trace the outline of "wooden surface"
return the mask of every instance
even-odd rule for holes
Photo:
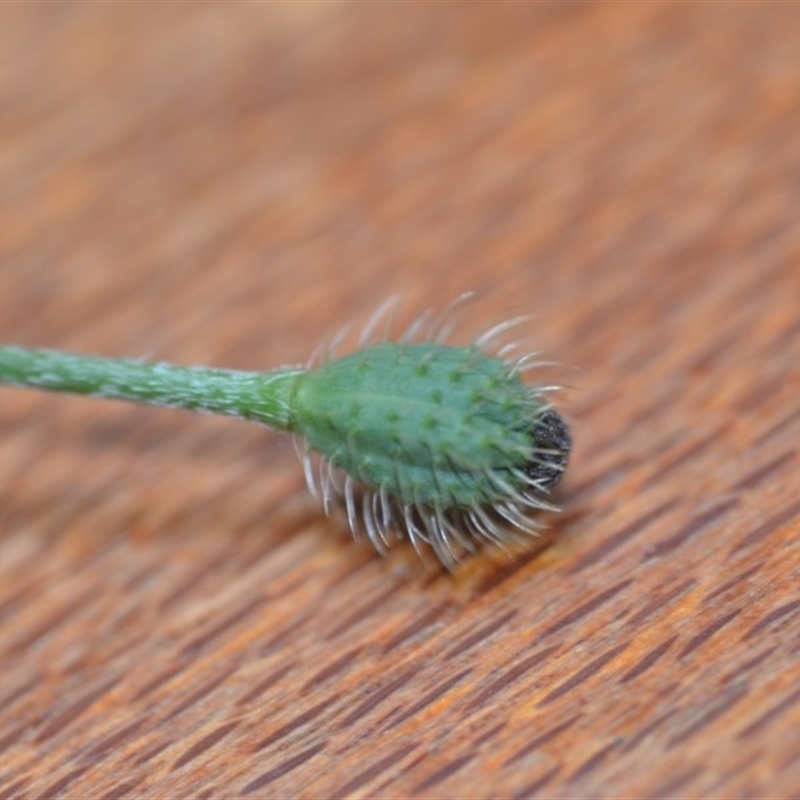
[[[534,343],[564,365],[562,406],[577,443],[549,538],[511,562],[491,554],[465,563],[454,576],[425,569],[407,547],[382,559],[350,540],[307,493],[289,439],[241,422],[9,389],[0,390],[0,796],[12,798],[447,797],[797,797],[800,792],[800,456],[800,7],[796,4],[306,4],[11,4],[0,7],[0,340],[31,345],[244,368],[303,362],[323,336],[351,319],[360,325],[389,294],[400,292],[408,317],[475,287],[481,293],[464,318],[476,331],[515,313],[534,313]]]

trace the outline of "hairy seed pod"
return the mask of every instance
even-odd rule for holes
[[[551,386],[527,386],[520,378],[524,372],[542,365],[533,353],[510,359],[519,342],[501,345],[493,355],[486,348],[521,320],[510,320],[489,330],[470,345],[456,347],[443,343],[454,324],[446,311],[435,318],[426,313],[398,340],[367,343],[387,307],[383,307],[367,326],[354,353],[336,358],[333,345],[323,363],[256,373],[143,362],[0,345],[0,383],[220,413],[249,419],[303,436],[302,462],[310,489],[321,489],[326,513],[341,499],[353,535],[364,534],[381,553],[397,538],[408,538],[419,552],[429,545],[442,563],[451,570],[462,554],[484,541],[501,547],[538,529],[529,512],[553,508],[545,499],[566,468],[572,440],[565,422],[546,399]]]
[[[554,414],[524,386],[500,359],[488,357],[475,347],[454,348],[431,343],[411,344],[383,343],[336,360],[299,377],[291,405],[296,428],[304,434],[310,446],[370,489],[383,489],[402,502],[424,504],[442,508],[491,504],[507,496],[506,486],[522,489],[529,464],[535,462],[537,447],[537,418]]]
[[[494,356],[484,350],[490,340],[520,320],[513,320],[489,331],[470,346],[448,346],[418,324],[415,333],[421,341],[381,341],[361,348],[345,357],[334,357],[297,376],[290,403],[293,428],[304,436],[302,456],[310,489],[322,492],[326,511],[342,499],[353,535],[365,534],[374,547],[383,553],[396,538],[408,538],[420,553],[427,544],[446,567],[452,570],[464,551],[474,551],[477,543],[486,542],[502,547],[538,530],[532,511],[555,508],[546,499],[566,468],[571,447],[569,428],[546,398],[551,386],[526,386],[520,374],[542,363],[532,363],[533,353],[510,361],[499,356],[511,348],[506,345]]]

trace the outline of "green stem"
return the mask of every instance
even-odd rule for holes
[[[292,397],[297,381],[303,370],[298,368],[285,368],[263,373],[226,370],[80,355],[57,351],[5,346],[0,348],[0,383],[121,400],[217,413],[254,420],[282,430],[293,430]]]

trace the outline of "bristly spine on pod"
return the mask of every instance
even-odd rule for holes
[[[466,347],[446,344],[455,322],[454,307],[473,296],[469,292],[435,318],[430,312],[417,319],[396,341],[390,341],[388,322],[380,335],[375,335],[395,301],[384,304],[367,324],[355,352],[338,358],[335,352],[343,336],[338,337],[322,356],[318,353],[296,383],[291,402],[293,428],[303,436],[299,450],[310,491],[321,496],[326,513],[342,505],[354,537],[366,537],[381,554],[398,538],[407,538],[422,557],[428,545],[445,567],[452,570],[463,555],[486,543],[503,548],[540,529],[530,513],[555,509],[546,498],[566,468],[571,445],[568,427],[546,398],[559,386],[523,384],[522,374],[545,364],[535,352],[515,356],[522,342],[503,343],[505,333],[528,318],[521,317],[496,325]]]

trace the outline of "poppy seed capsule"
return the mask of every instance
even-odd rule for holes
[[[407,538],[421,554],[429,546],[447,569],[453,569],[462,555],[485,543],[504,548],[539,529],[529,512],[553,508],[545,498],[566,468],[571,442],[567,425],[545,398],[555,386],[523,384],[520,374],[545,365],[534,352],[509,359],[521,342],[498,345],[495,357],[484,350],[525,318],[512,319],[490,328],[470,346],[454,347],[443,343],[452,327],[452,306],[435,319],[424,313],[397,341],[365,345],[387,307],[383,306],[361,334],[360,350],[338,359],[332,344],[325,364],[282,368],[265,372],[249,372],[111,358],[13,346],[0,346],[0,383],[237,416],[302,435],[304,472],[311,491],[320,489],[327,513],[336,497],[344,501],[349,527],[357,537],[363,532],[382,554],[397,539]]]
[[[438,513],[452,508],[471,509],[511,502],[534,507],[546,506],[535,497],[555,484],[567,463],[570,441],[566,424],[536,390],[525,385],[505,361],[487,355],[475,346],[451,347],[433,343],[398,343],[384,342],[327,363],[297,377],[291,402],[292,427],[305,437],[309,447],[369,489],[388,496],[405,508],[429,508]]]

